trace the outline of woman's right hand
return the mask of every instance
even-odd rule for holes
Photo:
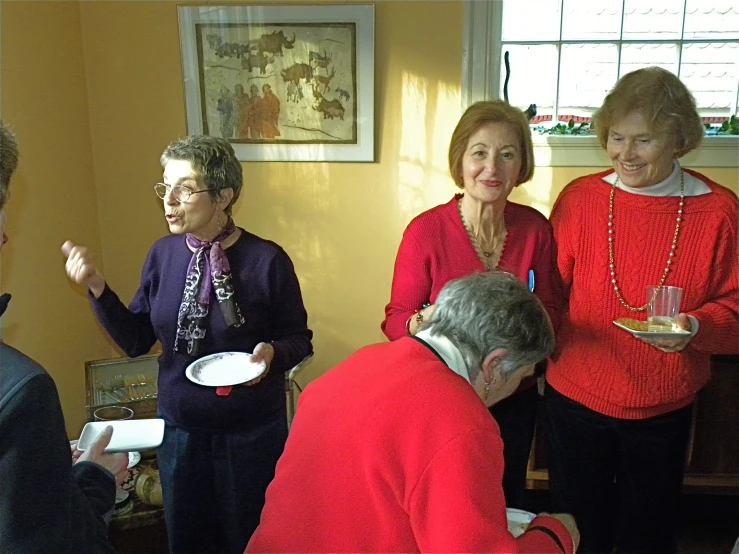
[[[62,252],[67,259],[65,264],[65,268],[68,278],[78,284],[88,287],[96,299],[101,295],[105,287],[105,280],[93,262],[92,257],[87,248],[82,246],[77,246],[71,241],[66,241],[61,248]]]
[[[417,333],[420,326],[423,321],[428,321],[431,317],[435,308],[435,304],[432,304],[413,314],[408,321],[407,326],[408,333],[413,336]],[[418,321],[417,314],[421,313],[422,317],[421,322]]]

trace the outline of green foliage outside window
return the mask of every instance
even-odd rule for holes
[[[581,136],[594,134],[594,128],[590,123],[584,122],[576,124],[574,119],[570,119],[568,123],[558,123],[551,127],[540,125],[532,127],[532,130],[543,135],[579,135]],[[712,136],[739,135],[739,119],[733,114],[730,118],[724,121],[719,125],[705,124],[705,136]]]

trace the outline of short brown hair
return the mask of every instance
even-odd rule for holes
[[[522,111],[501,100],[477,102],[468,107],[460,119],[451,137],[448,156],[450,173],[458,187],[463,188],[462,161],[471,136],[484,125],[492,123],[505,123],[515,132],[519,139],[522,158],[521,169],[516,184],[521,184],[532,179],[534,171],[534,159],[532,138],[528,119]]]
[[[243,183],[242,168],[231,145],[227,139],[205,135],[191,135],[169,144],[160,157],[161,166],[165,167],[169,160],[185,160],[190,162],[194,170],[202,179],[207,189],[213,189],[207,194],[215,201],[225,189],[231,188],[234,196],[224,212],[230,215],[234,204],[239,198]]]
[[[9,182],[17,167],[19,154],[16,140],[12,132],[0,120],[0,208],[2,210],[9,197]]]
[[[623,76],[616,84],[606,97],[603,104],[595,113],[593,117],[594,127],[602,147],[606,148],[610,128],[635,111],[641,112],[653,132],[661,136],[674,137],[676,153],[676,157],[680,157],[698,147],[704,135],[705,130],[697,110],[694,97],[676,75],[660,67],[653,66],[634,71]]]

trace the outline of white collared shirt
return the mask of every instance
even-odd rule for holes
[[[440,334],[432,335],[427,328],[414,335],[419,339],[431,346],[442,358],[452,371],[463,377],[469,383],[471,383],[467,366],[461,353],[457,347],[445,336]]]

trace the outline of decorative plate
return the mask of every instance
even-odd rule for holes
[[[230,386],[243,383],[259,377],[266,369],[266,362],[254,363],[250,361],[251,353],[237,352],[223,352],[206,356],[195,361],[186,368],[185,373],[189,380],[200,385],[212,387]]]
[[[137,451],[129,451],[128,455],[129,459],[129,462],[127,468],[130,469],[137,465],[140,461],[141,460],[141,456],[139,452]]]
[[[523,534],[530,523],[536,516],[534,513],[514,508],[506,508],[508,530],[514,537],[518,537]]]

